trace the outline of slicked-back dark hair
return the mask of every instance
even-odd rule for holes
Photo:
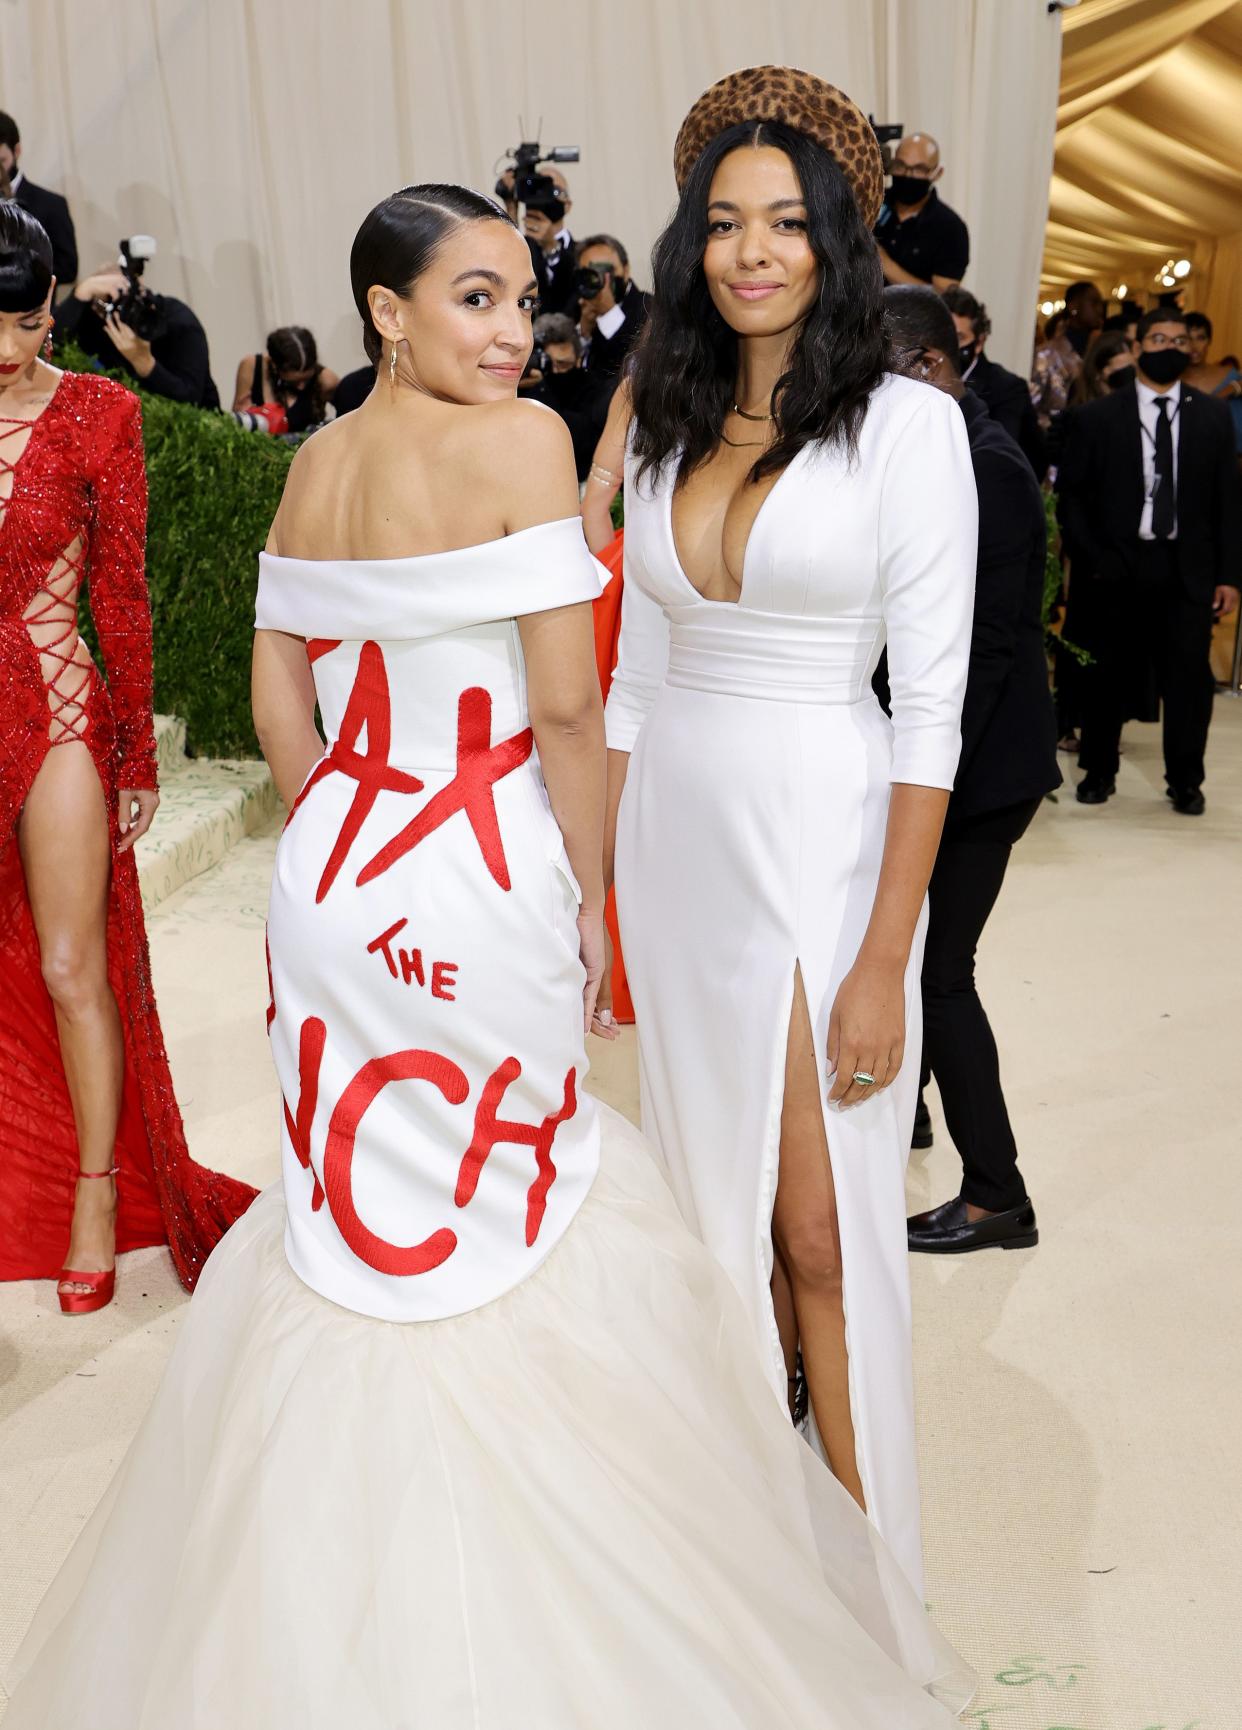
[[[803,134],[778,122],[747,120],[725,130],[704,149],[687,178],[676,209],[653,252],[653,302],[647,327],[639,344],[631,382],[635,419],[634,445],[641,479],[678,455],[677,481],[683,480],[715,451],[735,390],[739,339],[712,302],[703,268],[710,188],[718,165],[731,151],[746,146],[769,146],[783,151],[791,161],[807,206],[809,244],[820,265],[820,292],[794,338],[787,371],[777,381],[772,400],[776,438],[749,471],[752,481],[785,468],[806,444],[818,440],[854,455],[870,396],[885,374],[888,358],[882,306],[883,277],[876,250],[844,173],[824,148]]]
[[[943,290],[942,298],[951,315],[969,319],[977,341],[991,334],[992,324],[985,305],[968,290],[957,284]]]
[[[354,239],[350,260],[351,285],[356,306],[363,323],[363,344],[368,357],[373,363],[380,359],[382,342],[373,322],[367,300],[368,289],[378,284],[388,288],[400,298],[407,299],[415,282],[431,264],[445,239],[458,227],[468,222],[499,221],[517,229],[505,210],[490,198],[457,184],[428,183],[409,186],[381,201],[365,218]]]
[[[900,349],[934,348],[944,354],[953,372],[960,374],[959,341],[951,312],[940,294],[928,285],[902,285],[887,286],[883,295],[885,312],[893,345]]]
[[[1155,325],[1162,324],[1174,324],[1186,326],[1188,322],[1187,316],[1174,305],[1164,306],[1158,305],[1144,313],[1139,322],[1137,332],[1137,339],[1141,342]]]
[[[8,113],[0,110],[0,145],[6,146],[11,150],[15,150],[20,142],[20,133],[16,120]]]
[[[19,314],[39,309],[46,299],[53,277],[53,254],[50,240],[44,228],[28,211],[13,201],[1,201],[0,206],[0,311]]]
[[[628,270],[630,261],[627,249],[617,238],[607,233],[598,232],[577,243],[577,250],[579,257],[588,249],[598,247],[607,247],[613,251],[620,264]]]

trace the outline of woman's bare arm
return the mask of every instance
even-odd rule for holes
[[[246,356],[239,363],[236,376],[234,400],[232,405],[233,413],[248,410],[253,406],[252,397],[254,385],[254,356]]]
[[[256,630],[252,660],[252,713],[260,745],[285,805],[290,807],[307,776],[325,749],[314,722],[315,690],[304,639],[273,630]]]
[[[611,504],[622,484],[626,443],[632,411],[627,383],[623,380],[613,395],[604,429],[596,448],[582,497],[581,510],[586,538],[591,551],[597,555],[613,539],[614,531],[611,515]]]
[[[581,889],[583,914],[603,915],[603,848],[605,769],[603,707],[594,657],[594,638],[590,604],[582,603],[521,618],[519,624],[527,670],[530,716],[549,801],[563,836],[569,860]]]

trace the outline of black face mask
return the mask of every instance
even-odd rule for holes
[[[960,347],[958,352],[959,358],[959,368],[963,377],[970,370],[978,356],[978,348],[977,343],[971,343]]]
[[[927,197],[931,189],[930,181],[922,178],[894,173],[891,180],[890,196],[893,202],[905,206],[918,205]]]
[[[1133,365],[1127,365],[1116,369],[1107,376],[1105,383],[1110,391],[1115,391],[1126,387],[1134,382],[1137,376],[1137,368]]]
[[[1140,360],[1142,370],[1152,382],[1162,386],[1174,384],[1190,364],[1190,354],[1174,348],[1168,348],[1157,351],[1143,351]]]

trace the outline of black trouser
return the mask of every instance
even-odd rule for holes
[[[1020,1205],[1026,1194],[1001,1084],[996,1043],[975,985],[975,949],[999,894],[1013,847],[1027,829],[1042,801],[1036,799],[997,811],[950,821],[945,830],[929,888],[929,918],[922,974],[924,1083],[930,1071],[936,1080],[948,1130],[963,1163],[962,1198],[994,1213]]]
[[[1176,548],[1172,543],[1137,541],[1132,560],[1133,582],[1111,585],[1101,594],[1090,646],[1095,663],[1083,670],[1080,766],[1091,779],[1110,780],[1117,774],[1122,722],[1135,712],[1127,696],[1149,671],[1162,701],[1165,774],[1169,785],[1176,790],[1199,789],[1205,777],[1204,757],[1213,706],[1214,684],[1209,658],[1214,615],[1210,600],[1189,597],[1178,570]]]

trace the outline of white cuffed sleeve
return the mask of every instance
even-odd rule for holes
[[[879,575],[887,644],[894,741],[891,781],[948,789],[953,787],[961,746],[960,721],[970,653],[977,546],[977,496],[965,422],[955,400],[929,385],[892,440],[882,484],[879,536]]]
[[[630,752],[666,675],[669,655],[669,622],[662,606],[627,577],[624,582],[617,664],[605,708],[606,737],[608,749]]]

